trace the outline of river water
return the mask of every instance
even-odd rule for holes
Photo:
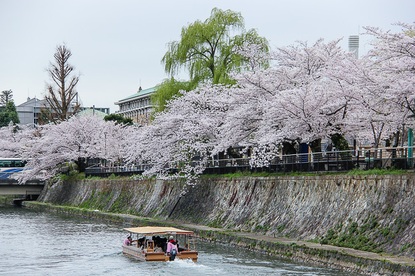
[[[353,275],[335,270],[308,266],[286,262],[267,256],[250,252],[234,247],[208,243],[198,242],[199,258],[198,262],[185,261],[177,260],[173,262],[139,262],[124,256],[121,250],[121,246],[126,233],[120,229],[132,225],[105,224],[95,220],[93,221],[31,210],[26,208],[0,206],[0,275],[69,275],[73,276],[82,275],[178,275],[182,276],[191,275],[257,275]]]

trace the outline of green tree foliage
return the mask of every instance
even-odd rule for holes
[[[9,125],[11,121],[13,124],[17,124],[20,123],[16,109],[16,107],[13,101],[8,101],[6,104],[5,108],[0,112],[0,127],[3,127]]]
[[[180,91],[189,91],[197,87],[192,83],[190,82],[178,81],[172,77],[172,78],[166,80],[157,87],[157,92],[151,96],[151,101],[154,105],[155,112],[160,112],[164,110],[166,105],[169,100],[176,96],[180,96]]]
[[[333,143],[336,148],[337,149],[341,151],[350,150],[348,141],[346,139],[343,135],[337,133],[330,136],[331,139]]]
[[[264,52],[268,52],[269,49],[267,40],[259,36],[253,28],[245,32],[243,16],[239,13],[228,10],[224,11],[220,9],[214,8],[211,13],[211,16],[203,22],[199,20],[182,28],[180,41],[174,41],[169,43],[168,50],[162,59],[165,66],[165,70],[172,78],[161,84],[156,94],[165,94],[155,96],[158,111],[163,110],[166,101],[170,99],[179,92],[178,88],[188,90],[194,89],[200,82],[210,82],[214,84],[230,84],[235,83],[230,76],[231,72],[240,70],[247,61],[238,51],[243,45],[250,44],[254,44],[261,45]],[[180,83],[173,79],[182,69],[188,70],[190,80],[184,83]]]
[[[118,124],[129,125],[133,125],[133,120],[130,118],[126,118],[123,116],[119,114],[108,114],[110,115],[106,115],[104,118],[105,121],[114,121]]]

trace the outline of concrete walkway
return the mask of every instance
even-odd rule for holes
[[[329,251],[336,251],[353,256],[367,259],[383,261],[387,261],[391,263],[415,267],[415,259],[403,256],[397,256],[391,255],[384,253],[376,253],[358,250],[350,248],[333,246],[325,244],[321,244],[299,240],[292,239],[281,237],[273,237],[256,233],[246,232],[238,232],[236,231],[231,233],[232,235],[257,240],[278,243],[289,245],[295,244],[301,246],[303,246],[315,249],[321,249]],[[204,226],[202,225],[188,224],[177,222],[179,224],[183,226],[183,228],[189,228],[197,230],[212,231],[231,232],[228,230]]]
[[[333,245],[321,244],[305,241],[280,237],[275,237],[249,232],[232,231],[228,229],[208,227],[204,225],[190,224],[179,221],[165,221],[164,223],[173,224],[179,227],[190,229],[194,231],[198,230],[205,231],[214,231],[227,233],[231,233],[235,236],[243,237],[255,240],[284,244],[289,245],[295,244],[299,246],[304,246],[310,248],[331,251],[335,251],[352,256],[365,259],[383,261],[387,261],[393,264],[403,265],[404,266],[415,267],[415,259],[403,256],[397,256],[384,253],[377,253],[358,250],[350,248],[334,246]],[[128,217],[132,219],[139,219],[141,218],[133,215],[120,214],[116,214],[117,216]],[[153,221],[158,224],[162,223],[164,221],[151,218],[144,218],[148,221]],[[114,213],[110,213],[111,215],[115,215]]]

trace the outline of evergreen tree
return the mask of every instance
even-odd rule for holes
[[[6,126],[10,124],[11,121],[13,124],[17,124],[20,123],[17,112],[16,107],[13,101],[8,101],[6,104],[5,108],[0,112],[0,127]]]
[[[0,99],[0,105],[6,106],[5,105],[11,100],[12,100],[13,95],[11,94],[13,93],[12,90],[5,90],[1,92]]]
[[[104,118],[105,121],[113,121],[117,124],[129,125],[133,125],[133,120],[131,118],[127,118],[119,114],[108,114],[110,115],[106,115]]]

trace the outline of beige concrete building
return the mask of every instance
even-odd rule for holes
[[[119,106],[119,111],[116,111],[116,114],[120,114],[127,118],[131,118],[134,123],[142,125],[149,124],[150,116],[153,110],[153,106],[151,102],[151,95],[156,92],[156,87],[149,88],[143,90],[140,86],[137,93],[116,102],[114,103]]]

